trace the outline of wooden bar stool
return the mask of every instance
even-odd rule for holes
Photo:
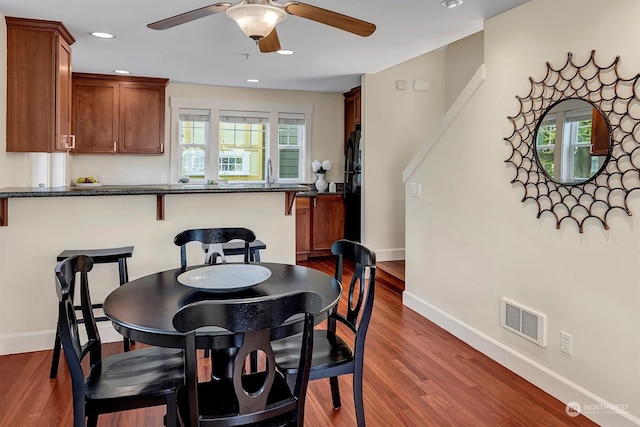
[[[128,246],[124,247],[84,250],[65,250],[57,256],[57,263],[75,255],[85,255],[92,258],[94,264],[118,263],[119,275],[119,284],[122,285],[128,281],[128,275],[127,258],[132,257],[134,246]],[[57,324],[50,375],[50,378],[56,378],[57,374],[60,355],[61,344],[59,330]],[[124,338],[123,343],[125,351],[129,351],[131,340]],[[105,316],[96,316],[95,321],[111,321]],[[102,309],[102,303],[91,304],[93,309]],[[79,305],[73,307],[76,311],[81,311],[81,306]],[[77,323],[84,323],[83,319],[79,319]],[[72,287],[71,292],[72,299],[74,290]]]

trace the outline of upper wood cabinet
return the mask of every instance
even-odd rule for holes
[[[76,41],[62,23],[55,21],[47,21],[10,17],[6,17],[7,33],[7,127],[6,150],[10,152],[44,152],[65,151],[73,146],[73,138],[71,131],[71,45]]]
[[[345,111],[345,144],[349,137],[351,131],[355,130],[357,125],[361,124],[361,87],[358,86],[343,94],[345,101],[344,109]]]
[[[169,79],[73,73],[73,127],[76,137],[76,144],[72,152],[76,154],[87,153],[160,154],[164,152],[165,118],[165,89]]]

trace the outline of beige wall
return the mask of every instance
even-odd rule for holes
[[[446,47],[445,54],[445,110],[449,109],[469,80],[480,65],[484,63],[484,36],[483,32],[479,32],[456,42],[450,44]]]
[[[599,413],[588,415],[603,425],[640,425],[640,222],[640,196],[637,192],[628,199],[633,218],[619,211],[609,214],[609,232],[595,221],[587,222],[582,235],[574,224],[565,222],[558,231],[550,215],[537,219],[535,204],[522,204],[523,188],[509,183],[515,172],[503,163],[512,151],[502,140],[514,131],[507,117],[519,113],[515,95],[526,96],[529,90],[529,76],[540,79],[545,75],[547,61],[554,65],[563,65],[570,50],[579,63],[587,60],[593,48],[600,63],[608,64],[620,54],[622,77],[634,77],[640,70],[640,52],[635,31],[640,18],[640,3],[636,0],[535,0],[486,22],[484,36],[486,80],[444,136],[440,139],[408,180],[422,184],[422,199],[406,198],[407,243],[405,303],[560,399],[569,402],[621,405],[627,412],[618,416]],[[547,316],[547,347],[540,347],[499,327],[499,299],[504,296]],[[573,335],[573,357],[559,351],[560,330]]]
[[[444,82],[444,51],[435,51],[375,74],[365,75],[363,81],[363,184],[363,242],[375,250],[379,260],[404,259],[405,240],[404,235],[405,222],[404,207],[405,192],[402,180],[402,171],[413,155],[443,116]],[[426,92],[412,90],[413,80],[427,80],[431,82],[431,90]],[[396,90],[396,80],[405,81],[408,88],[404,91]]]

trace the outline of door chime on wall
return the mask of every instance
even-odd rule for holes
[[[529,94],[524,97],[516,96],[520,104],[520,111],[515,117],[508,117],[514,127],[512,135],[504,139],[512,148],[511,156],[504,163],[516,169],[516,175],[510,183],[523,185],[524,191],[523,204],[529,200],[535,202],[538,208],[537,218],[548,212],[555,217],[557,230],[565,219],[574,220],[582,234],[586,219],[595,218],[608,230],[607,217],[611,211],[620,210],[631,216],[627,203],[630,193],[640,188],[640,73],[629,79],[621,78],[618,70],[619,56],[608,66],[597,65],[594,50],[583,65],[576,65],[572,53],[568,53],[566,62],[561,68],[554,68],[547,62],[546,76],[538,82],[529,76],[531,86]],[[584,135],[591,135],[590,152],[585,154],[593,168],[591,175],[575,178],[571,175],[568,179],[559,178],[559,170],[563,163],[547,156],[555,150],[566,150],[558,140],[563,131],[555,126],[556,116],[562,116],[564,120],[571,121],[571,112],[567,113],[558,104],[579,101],[593,111],[593,118],[575,116],[572,122],[593,123]],[[594,151],[595,122],[597,117],[604,119],[601,126],[604,131],[605,144],[600,153]],[[583,151],[580,155],[580,144],[568,145],[570,152],[566,155],[586,157]],[[570,131],[564,131],[563,142]]]

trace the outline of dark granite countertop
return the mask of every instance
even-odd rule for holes
[[[302,195],[310,192],[310,187],[305,185],[291,184],[275,184],[268,186],[261,184],[237,184],[215,185],[183,184],[171,185],[157,184],[159,185],[109,185],[86,187],[69,186],[59,187],[10,187],[0,188],[0,198],[39,197],[82,196],[142,195],[185,194],[220,193],[235,193],[244,192],[248,193],[259,192],[293,192]]]

